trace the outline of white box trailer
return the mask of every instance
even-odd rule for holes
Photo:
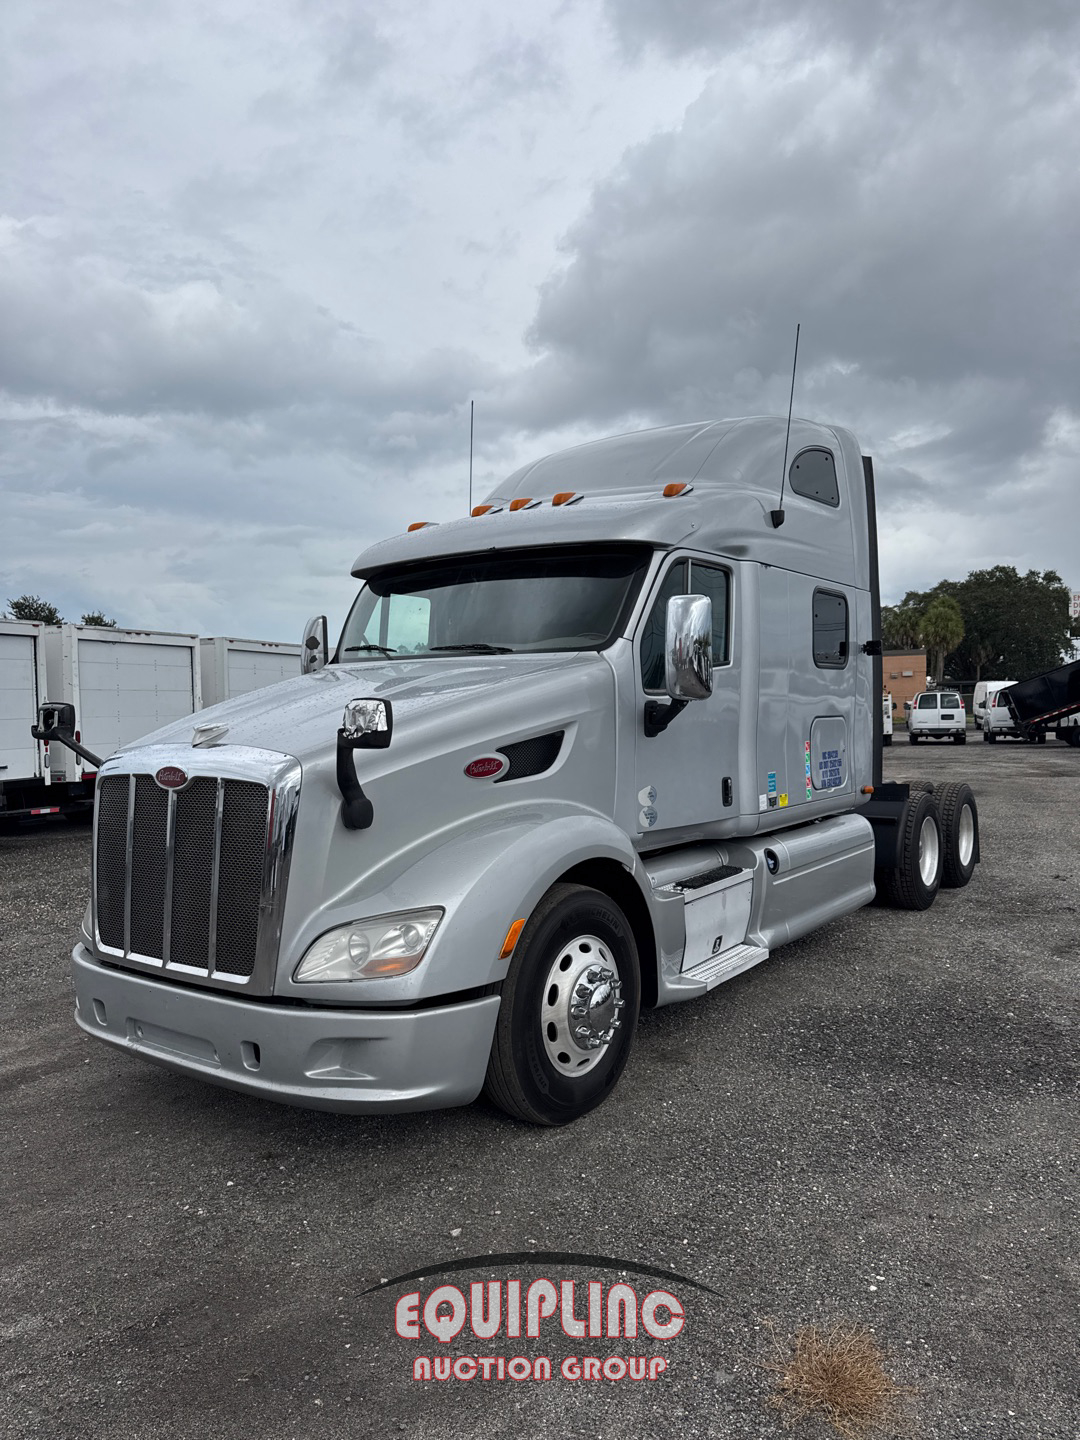
[[[74,707],[74,727],[83,747],[104,759],[136,738],[193,713],[202,706],[198,635],[193,634],[146,631],[67,624],[46,628],[45,641],[48,703],[68,704]],[[80,778],[94,774],[96,768],[69,752],[66,760]]]
[[[49,746],[34,738],[30,731],[47,696],[45,637],[46,627],[41,621],[0,620],[0,817],[8,818],[88,807],[92,802],[92,787],[72,784],[74,756],[64,748],[56,748],[50,756]]]
[[[301,675],[301,645],[294,643],[282,643],[223,637],[203,637],[200,643],[202,702],[204,707]]]

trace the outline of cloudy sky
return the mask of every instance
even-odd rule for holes
[[[878,467],[885,599],[991,563],[1055,569],[1080,590],[1080,7],[1072,0],[537,0],[526,7],[444,0],[368,6],[360,0],[6,0],[1,27],[4,114],[0,115],[0,598],[40,592],[71,618],[96,607],[133,626],[294,639],[307,615],[324,609],[338,626],[355,587],[347,572],[357,551],[415,518],[446,519],[466,510],[469,400],[477,409],[476,495],[521,462],[580,439],[666,422],[785,410],[795,322],[803,324],[796,412],[852,427]]]

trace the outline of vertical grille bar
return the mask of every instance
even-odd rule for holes
[[[172,904],[175,851],[175,836],[177,797],[175,791],[169,790],[168,795],[165,842],[166,868],[163,908],[162,958],[163,966],[168,966],[170,957],[172,924]]]
[[[208,974],[213,974],[216,966],[217,917],[220,870],[222,826],[225,790],[225,780],[219,777],[216,783],[209,916],[208,956],[207,961]]]
[[[161,959],[163,945],[163,900],[166,880],[167,858],[165,844],[168,804],[168,792],[154,782],[150,775],[137,774],[135,778],[135,796],[131,876],[130,927],[130,952],[136,956]]]
[[[131,904],[136,784],[136,777],[133,773],[129,778],[126,826],[125,859],[124,941],[124,956],[129,956],[131,952]]]
[[[199,776],[176,795],[176,813],[173,850],[174,871],[171,914],[170,965],[208,971],[209,911],[213,855],[214,811],[217,782],[215,777]]]

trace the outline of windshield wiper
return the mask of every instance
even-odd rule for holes
[[[429,647],[429,651],[470,651],[488,653],[515,653],[511,647],[500,646],[479,642],[462,644],[433,646]]]
[[[343,653],[368,652],[378,652],[387,655],[395,654],[397,651],[389,647],[372,644],[364,644],[345,647]]]

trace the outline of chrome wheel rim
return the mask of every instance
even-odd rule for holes
[[[618,964],[609,946],[595,935],[581,935],[560,947],[548,971],[541,994],[540,1021],[544,1047],[549,1062],[561,1075],[574,1076],[586,1075],[599,1064],[608,1050],[621,1024],[620,1012],[625,1004]]]
[[[940,844],[938,828],[932,815],[927,815],[920,826],[918,860],[920,876],[924,885],[928,887],[932,886],[937,878],[940,855]]]
[[[961,866],[966,869],[970,863],[974,852],[975,830],[974,816],[970,805],[965,804],[960,811],[958,834],[958,856]]]

